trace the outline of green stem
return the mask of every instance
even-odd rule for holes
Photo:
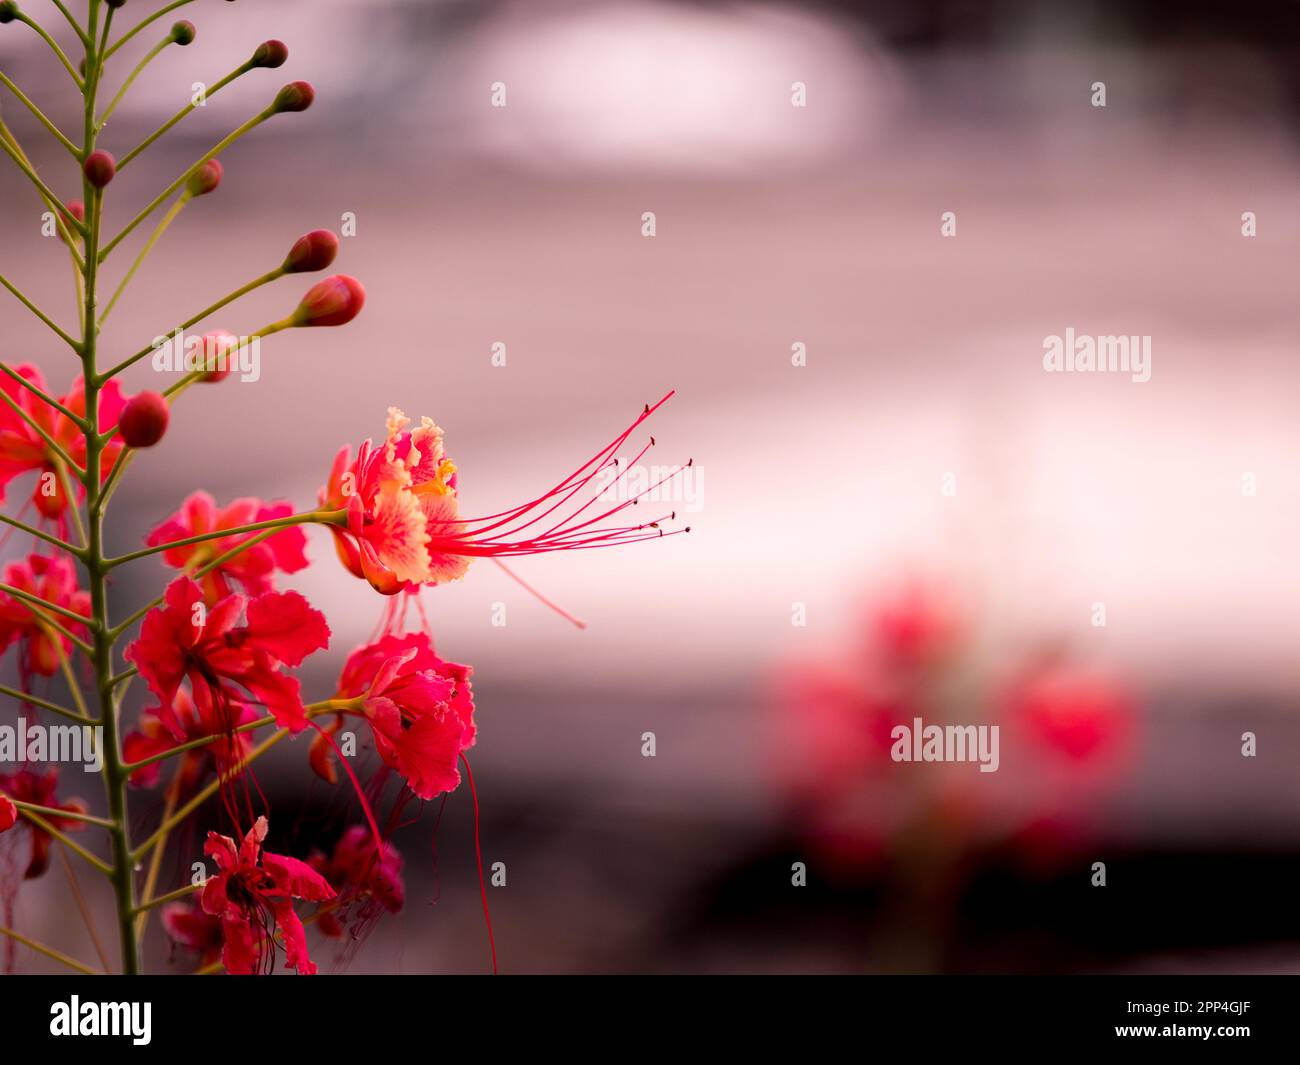
[[[12,80],[0,71],[0,83],[4,84],[30,111],[38,120],[75,158],[80,159],[80,152],[76,147],[28,97],[24,94]]]
[[[0,274],[0,284],[18,299],[24,306],[74,350],[78,350],[79,346],[76,341],[43,312],[23,293],[4,276]]]
[[[182,331],[187,330],[229,304],[260,287],[276,280],[285,274],[283,267],[278,267],[235,290],[193,316],[178,327]],[[105,382],[121,373],[137,362],[153,353],[155,349],[152,345],[142,349],[127,359],[119,363],[101,375],[100,382]]]
[[[61,459],[55,458],[53,462],[56,474],[68,508],[72,515],[74,525],[82,545],[78,556],[84,559],[87,540],[85,529],[81,516],[79,503],[73,494],[67,468]]]
[[[63,2],[63,0],[52,0],[55,6],[62,14],[72,28],[77,34],[84,47],[90,47],[92,43],[84,30],[71,14]]]
[[[77,843],[38,814],[28,809],[20,809],[21,815],[35,826],[61,843],[99,871],[107,875],[112,875],[115,871],[112,867]],[[63,816],[64,812],[60,811],[58,816]]]
[[[62,49],[52,37],[39,24],[24,13],[19,12],[16,20],[29,26],[43,39],[56,55],[79,89],[84,89],[84,83],[78,72]]]
[[[251,533],[313,523],[342,525],[346,520],[346,510],[317,510],[215,531],[163,543],[105,561],[106,568],[110,570],[122,564],[180,547],[184,547]]]
[[[63,616],[82,624],[89,624],[93,627],[91,620],[69,609],[47,601],[29,592],[5,583],[0,583],[0,591],[27,603]]]
[[[118,161],[117,168],[119,172],[129,163],[196,109],[197,104],[191,103],[179,111]],[[208,101],[227,85],[254,67],[251,61],[247,61],[205,91],[203,99]]]
[[[81,724],[96,724],[97,722],[87,721],[85,717],[77,712],[49,701],[7,686],[0,685],[0,693],[19,701],[31,704],[74,720]]]
[[[265,740],[237,765],[230,768],[198,792],[169,818],[130,855],[131,860],[137,862],[154,846],[168,835],[173,828],[182,823],[223,785],[290,734],[286,729],[281,729]]]
[[[90,644],[76,636],[67,628],[60,623],[44,615],[37,609],[29,605],[27,608],[41,625],[49,629],[43,634],[52,639],[56,633],[62,636],[84,653],[90,654],[92,649]]]
[[[123,240],[164,202],[183,186],[198,169],[218,155],[242,136],[269,119],[276,112],[271,108],[267,108],[236,129],[184,172],[137,215],[118,235],[108,242],[98,254],[101,261],[109,255]]]
[[[135,911],[137,915],[170,902],[182,899],[201,889],[205,885],[200,884],[192,884],[163,895],[154,897],[136,907]]]
[[[116,289],[99,318],[99,324],[101,328],[125,290],[155,245],[191,198],[188,191],[182,193],[160,221],[150,236]]]
[[[23,532],[27,533],[75,556],[80,557],[82,553],[80,549],[55,536],[6,515],[0,514],[0,522]]]
[[[52,437],[46,429],[29,414],[6,392],[0,391],[0,399],[6,404],[31,428],[37,433],[56,456],[81,472],[64,448]]]
[[[103,59],[107,60],[124,45],[149,25],[173,10],[193,2],[193,0],[173,0],[173,2],[151,15],[147,17],[125,34],[104,53]]]
[[[112,822],[103,818],[68,810],[48,807],[16,800],[11,800],[18,809],[42,815],[77,821],[105,828],[113,828]]]
[[[183,743],[125,766],[128,773],[133,773],[139,769],[164,760],[199,749],[226,738],[227,734],[222,732]],[[364,702],[364,696],[353,699],[333,699],[307,705],[305,708],[309,716],[325,713],[361,712]],[[275,723],[275,718],[269,715],[229,730],[234,734],[253,731]]]
[[[146,54],[125,80],[99,120],[97,130],[101,132],[107,124],[109,119],[134,82],[153,59],[172,42],[173,38],[169,34]]]
[[[89,425],[80,415],[35,385],[29,380],[6,363],[0,362],[0,371],[12,379],[21,386],[58,411],[70,420],[79,428],[83,430]]]
[[[86,975],[103,975],[103,974],[57,950],[23,935],[5,926],[0,926],[0,934],[12,939],[49,958]]]
[[[86,478],[87,500],[87,547],[85,561],[94,622],[92,663],[96,704],[103,729],[103,761],[114,865],[111,874],[116,906],[123,974],[134,975],[140,971],[139,945],[135,930],[134,863],[131,857],[126,791],[128,777],[123,768],[116,703],[111,682],[114,636],[108,625],[109,611],[103,533],[100,471],[104,442],[98,430],[101,383],[97,375],[97,289],[102,221],[102,194],[83,181],[87,214],[82,335],[82,355],[85,396],[85,420],[86,469],[94,472]],[[88,154],[94,150],[97,133],[95,122],[96,101],[105,55],[87,48],[84,120],[84,151]],[[94,42],[98,37],[99,0],[90,0],[88,38]]]
[[[0,146],[35,186],[47,203],[63,217],[66,223],[84,237],[86,233],[86,226],[72,214],[59,198],[39,176],[21,152],[5,137],[0,137]]]
[[[227,551],[190,574],[191,578],[197,581],[215,569],[229,561],[244,551],[262,542],[276,533],[275,528],[258,533]],[[111,630],[111,634],[116,638],[149,612],[163,602],[164,597],[160,595],[149,602],[126,618]]]

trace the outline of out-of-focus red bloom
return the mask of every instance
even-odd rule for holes
[[[211,703],[205,715],[184,690],[179,690],[174,701],[171,716],[182,726],[183,738],[178,740],[158,710],[147,711],[141,715],[137,729],[123,738],[123,757],[128,764],[169,751],[180,743],[212,737],[221,737],[182,756],[178,770],[177,786],[181,795],[193,790],[208,768],[220,775],[239,766],[252,748],[253,740],[250,733],[234,733],[233,729],[259,719],[257,713],[248,706],[231,701],[225,714],[221,714],[219,704]],[[129,783],[136,787],[152,787],[158,783],[162,762],[155,762],[131,772]]]
[[[26,472],[55,473],[55,455],[40,435],[7,403],[0,403],[0,502],[4,497],[4,490],[9,481]],[[80,428],[64,414],[6,375],[0,382],[0,388],[81,466],[85,465],[85,438]],[[57,477],[39,479],[32,498],[40,513],[49,519],[63,515],[67,502]],[[104,433],[115,427],[126,402],[115,379],[104,386],[99,395],[99,430]],[[101,480],[106,479],[125,444],[116,433],[103,447],[100,462]],[[57,398],[61,404],[81,417],[85,414],[84,382],[78,377],[67,395]],[[43,377],[37,368],[25,364],[16,368],[17,373],[48,394]],[[70,471],[70,482],[76,482]]]
[[[222,961],[231,975],[248,975],[269,971],[273,967],[276,929],[282,937],[286,964],[302,975],[313,975],[317,968],[308,955],[305,930],[293,907],[293,898],[322,902],[336,896],[328,882],[307,864],[294,858],[261,851],[269,827],[265,817],[259,817],[238,847],[231,838],[209,831],[204,853],[214,859],[220,872],[206,881],[202,894],[202,910],[220,919],[223,940]]]
[[[182,681],[188,677],[193,697],[201,715],[213,721],[219,716],[213,706],[250,701],[263,703],[281,726],[300,732],[308,723],[298,680],[282,672],[281,665],[298,666],[311,652],[327,647],[330,633],[325,617],[296,592],[269,593],[250,599],[230,594],[206,611],[201,590],[193,580],[183,577],[172,582],[166,590],[164,603],[145,616],[138,639],[128,649],[124,657],[135,664],[160,702],[157,714],[179,742],[184,740],[185,730],[172,708]],[[246,624],[237,624],[247,607]]]
[[[18,818],[17,806],[7,797],[0,794],[0,833],[7,831],[14,826]]]
[[[57,797],[58,771],[53,767],[43,773],[28,767],[11,774],[0,774],[0,792],[14,800],[74,813],[86,813],[86,805],[78,799],[61,802]],[[26,826],[30,834],[31,846],[29,862],[24,874],[24,879],[35,879],[48,869],[51,835],[29,821]],[[55,829],[62,831],[78,831],[85,827],[82,821],[50,814],[41,814],[42,819]]]
[[[936,585],[912,579],[874,604],[872,610],[872,633],[879,649],[890,663],[908,666],[930,663],[942,657],[956,646],[965,634],[965,623],[956,601]]]
[[[782,687],[782,703],[788,708],[783,717],[783,752],[791,761],[791,780],[799,792],[834,795],[888,764],[893,726],[912,721],[913,709],[899,696],[892,694],[889,686],[864,666],[862,672],[849,672],[829,666],[809,665],[786,673]]]
[[[367,439],[353,462],[348,446],[337,453],[328,482],[319,493],[322,506],[347,510],[347,529],[334,529],[341,560],[354,575],[365,578],[382,594],[395,594],[413,585],[438,584],[464,576],[472,557],[504,557],[609,546],[674,534],[662,528],[676,513],[663,514],[631,527],[603,523],[677,475],[683,466],[631,497],[602,505],[601,495],[613,492],[654,442],[653,438],[614,477],[606,475],[620,466],[616,451],[668,397],[646,410],[619,436],[584,465],[536,499],[481,518],[460,517],[456,467],[444,454],[442,430],[426,417],[416,429],[397,408],[390,408],[385,443],[377,448]]]
[[[163,907],[161,916],[164,929],[174,942],[198,955],[202,966],[210,965],[220,958],[223,945],[222,924],[220,918],[205,913],[199,904],[188,901],[169,903]]]
[[[42,609],[9,594],[0,593],[0,653],[17,640],[21,646],[21,670],[24,676],[32,674],[53,675],[60,667],[60,643],[64,654],[71,653],[72,643],[68,638],[42,622],[37,612]],[[3,581],[13,587],[88,618],[91,613],[90,594],[79,588],[73,563],[67,557],[32,554],[26,560],[12,562],[4,567]],[[78,636],[85,635],[85,628],[62,615],[51,615],[51,619]]]
[[[277,570],[287,573],[299,572],[309,564],[305,555],[306,537],[301,527],[292,526],[280,530],[258,543],[245,549],[201,578],[205,601],[210,606],[232,593],[231,580],[247,595],[258,596],[275,590],[273,576]],[[240,498],[219,509],[212,496],[201,491],[190,495],[177,511],[152,531],[145,542],[150,546],[158,546],[193,537],[286,517],[294,512],[288,502],[267,503],[255,498]],[[166,550],[161,554],[165,564],[192,572],[261,534],[245,533]]]
[[[404,906],[404,885],[402,879],[402,857],[390,843],[384,842],[378,858],[374,838],[366,826],[351,826],[340,838],[330,856],[318,851],[310,858],[310,865],[326,879],[337,893],[338,902],[322,913],[316,922],[322,933],[333,938],[341,937],[349,924],[361,926],[384,911],[397,914]]]
[[[380,758],[403,777],[417,796],[428,799],[457,787],[461,778],[456,764],[461,753],[473,745],[476,732],[469,666],[444,661],[435,653],[431,639],[424,633],[389,635],[354,652],[344,665],[335,699],[363,698],[362,711],[371,727]],[[327,742],[320,737],[313,743],[312,764],[319,774],[332,781],[333,769]]]
[[[1137,710],[1136,701],[1126,688],[1113,679],[1102,674],[1064,665],[1047,665],[1028,674],[1014,684],[1009,696],[1009,710],[1032,738],[1076,764],[1106,762],[1123,753],[1134,731]]]

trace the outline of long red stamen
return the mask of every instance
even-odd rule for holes
[[[630,463],[622,464],[615,453],[650,415],[673,395],[671,391],[657,403],[647,408],[628,428],[581,467],[540,497],[506,510],[478,518],[460,519],[430,534],[429,551],[471,557],[505,557],[613,545],[677,534],[690,529],[663,531],[661,523],[676,519],[675,511],[640,524],[615,527],[599,527],[601,523],[651,495],[692,466],[692,462],[674,467],[629,499],[623,500],[591,517],[583,517],[609,493],[622,483],[654,444],[654,438],[642,446]],[[584,499],[584,493],[604,472],[617,467],[620,473]],[[539,532],[525,533],[559,512],[563,515]]]
[[[467,759],[462,752],[459,759],[464,765],[471,792],[474,811],[474,825],[476,858],[480,885],[481,897],[491,954],[493,975],[498,975],[498,963],[494,937],[486,889],[481,848],[480,827],[480,814],[478,798],[473,776]]]

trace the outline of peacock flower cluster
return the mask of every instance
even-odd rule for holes
[[[19,647],[20,670],[26,683],[32,675],[53,676],[70,657],[76,641],[86,634],[85,623],[68,621],[71,614],[88,620],[91,614],[90,596],[78,583],[74,564],[66,557],[33,553],[23,560],[7,563],[2,572],[6,592],[0,592],[0,653],[14,643]]]
[[[1140,719],[1140,702],[1127,685],[1109,672],[1055,651],[1040,653],[1021,647],[994,667],[973,662],[981,648],[968,601],[940,579],[909,579],[868,599],[845,647],[821,658],[785,663],[775,681],[780,710],[776,741],[781,784],[800,835],[844,875],[876,872],[893,860],[906,870],[917,832],[927,832],[934,860],[954,861],[973,847],[1005,846],[1020,860],[1043,864],[1061,860],[1088,840],[1089,815],[1100,797],[1129,766]],[[999,787],[1000,772],[983,777],[968,766],[941,759],[922,763],[895,759],[898,729],[913,729],[918,719],[947,726],[995,725],[1000,729],[1001,763],[1015,787]]]
[[[404,907],[403,860],[390,836],[397,825],[414,832],[427,803],[469,782],[477,835],[477,800],[467,754],[479,738],[470,666],[442,657],[427,626],[407,632],[405,605],[424,591],[466,576],[472,561],[623,545],[676,534],[675,513],[628,513],[664,482],[631,493],[621,479],[655,442],[652,436],[619,453],[667,398],[649,406],[583,465],[531,499],[474,518],[461,502],[461,476],[434,421],[413,422],[394,404],[379,442],[340,448],[314,506],[245,494],[221,504],[199,483],[158,513],[142,514],[111,505],[142,454],[166,440],[196,393],[235,414],[242,390],[226,384],[247,348],[295,330],[341,327],[357,320],[367,305],[364,285],[346,273],[326,275],[284,301],[289,312],[238,338],[211,320],[249,292],[332,268],[341,251],[337,235],[319,228],[283,242],[288,251],[255,269],[251,280],[206,306],[170,312],[154,325],[155,342],[112,353],[102,327],[130,291],[150,252],[188,212],[216,210],[228,173],[221,157],[234,143],[271,123],[273,129],[316,104],[313,85],[299,79],[265,92],[266,104],[140,205],[126,201],[142,183],[121,178],[199,105],[183,96],[174,115],[136,144],[120,141],[112,116],[151,60],[171,47],[200,52],[198,27],[186,20],[155,26],[181,0],[122,25],[141,5],[92,0],[82,21],[58,4],[82,52],[79,64],[15,0],[0,0],[0,33],[36,31],[64,65],[79,92],[80,144],[67,137],[7,75],[0,80],[69,159],[37,171],[15,133],[0,118],[0,150],[27,184],[75,274],[76,325],[65,327],[3,274],[0,286],[35,316],[78,365],[51,386],[33,362],[0,360],[0,544],[21,540],[0,576],[0,652],[11,652],[22,683],[0,689],[27,729],[52,720],[88,734],[106,798],[98,809],[67,793],[69,776],[27,760],[0,773],[0,859],[0,898],[12,901],[19,882],[40,880],[56,847],[109,881],[114,899],[118,949],[110,959],[90,927],[99,967],[0,925],[12,969],[18,945],[79,972],[141,972],[159,930],[181,951],[154,950],[153,959],[193,959],[199,972],[268,973],[282,963],[302,975],[316,972],[307,941],[313,927],[331,950]],[[344,650],[337,682],[313,693],[335,635],[325,614],[285,582],[309,567],[312,535],[330,539],[346,571],[374,588],[380,623],[372,640]],[[286,817],[272,838],[268,798],[254,775],[260,759],[283,741],[293,744],[305,788],[320,779],[338,790],[327,805],[341,821],[329,850],[311,849]],[[204,108],[219,111],[225,86],[287,64],[288,47],[269,39],[224,77],[205,76]],[[141,563],[156,566],[156,594],[128,603],[140,582],[122,578]],[[195,839],[204,839],[205,874],[175,882]],[[118,78],[117,60],[135,48],[141,58]],[[108,545],[140,545],[115,556]],[[108,216],[130,219],[110,232]]]
[[[5,500],[8,483],[26,474],[35,474],[31,501],[42,518],[61,519],[68,507],[71,469],[84,470],[87,462],[87,442],[82,428],[72,418],[86,418],[85,386],[80,376],[73,381],[67,393],[53,400],[40,397],[48,388],[40,371],[28,363],[14,367],[0,383],[5,406],[0,407],[0,502]],[[99,394],[97,407],[98,423],[101,434],[114,430],[126,402],[119,382],[109,381]],[[100,449],[98,463],[101,483],[106,480],[125,443],[114,436]],[[78,500],[85,497],[85,487],[79,483],[74,486]]]
[[[336,455],[326,483],[318,497],[322,507],[346,512],[346,521],[333,529],[339,558],[352,575],[368,580],[377,591],[387,595],[462,578],[475,557],[502,558],[625,544],[689,531],[689,527],[668,530],[675,511],[632,525],[620,523],[619,515],[681,473],[685,466],[674,467],[653,484],[611,506],[601,505],[655,442],[652,436],[630,463],[620,466],[619,450],[672,393],[647,407],[626,429],[587,462],[538,497],[480,518],[466,518],[460,514],[458,470],[445,451],[442,430],[426,416],[416,428],[399,408],[389,408],[386,437],[381,447],[364,440],[354,460],[346,444]]]

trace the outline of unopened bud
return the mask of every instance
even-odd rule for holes
[[[217,383],[229,375],[232,368],[229,361],[229,352],[238,346],[238,338],[224,330],[216,329],[202,336],[201,366],[208,369],[206,373],[199,381]],[[223,364],[221,359],[223,355],[228,357]]]
[[[181,46],[186,46],[194,41],[197,31],[195,25],[187,20],[181,20],[172,25],[170,36],[175,43]]]
[[[85,218],[85,207],[83,202],[79,200],[70,201],[64,205],[66,212],[79,222],[84,222]],[[70,238],[75,239],[70,228],[65,225],[59,231],[59,237],[66,242]]]
[[[92,186],[102,189],[113,180],[116,172],[116,165],[114,157],[105,150],[96,150],[87,157],[83,168],[85,176]]]
[[[288,48],[282,41],[271,39],[260,44],[255,51],[250,62],[251,66],[271,69],[281,67],[288,59]]]
[[[354,278],[346,275],[334,275],[319,282],[308,291],[291,317],[292,324],[296,326],[336,326],[346,324],[359,314],[365,303],[365,290],[361,283]]]
[[[155,445],[163,438],[169,423],[169,411],[167,400],[157,392],[143,391],[128,399],[119,416],[118,425],[123,441],[131,448],[146,448]]]
[[[5,24],[10,22],[19,16],[19,8],[16,0],[0,0],[0,24]]]
[[[297,81],[284,86],[277,95],[272,105],[272,113],[293,112],[302,112],[310,107],[314,99],[315,91],[310,83],[303,81]]]
[[[319,229],[308,233],[298,239],[292,247],[282,267],[284,273],[316,272],[328,268],[333,262],[339,249],[339,240],[332,231]]]
[[[219,185],[223,176],[223,166],[217,159],[211,159],[200,166],[190,177],[187,182],[187,191],[191,197],[195,197],[205,195],[215,190]]]
[[[115,9],[119,9],[125,6],[127,0],[106,0],[107,6]]]

